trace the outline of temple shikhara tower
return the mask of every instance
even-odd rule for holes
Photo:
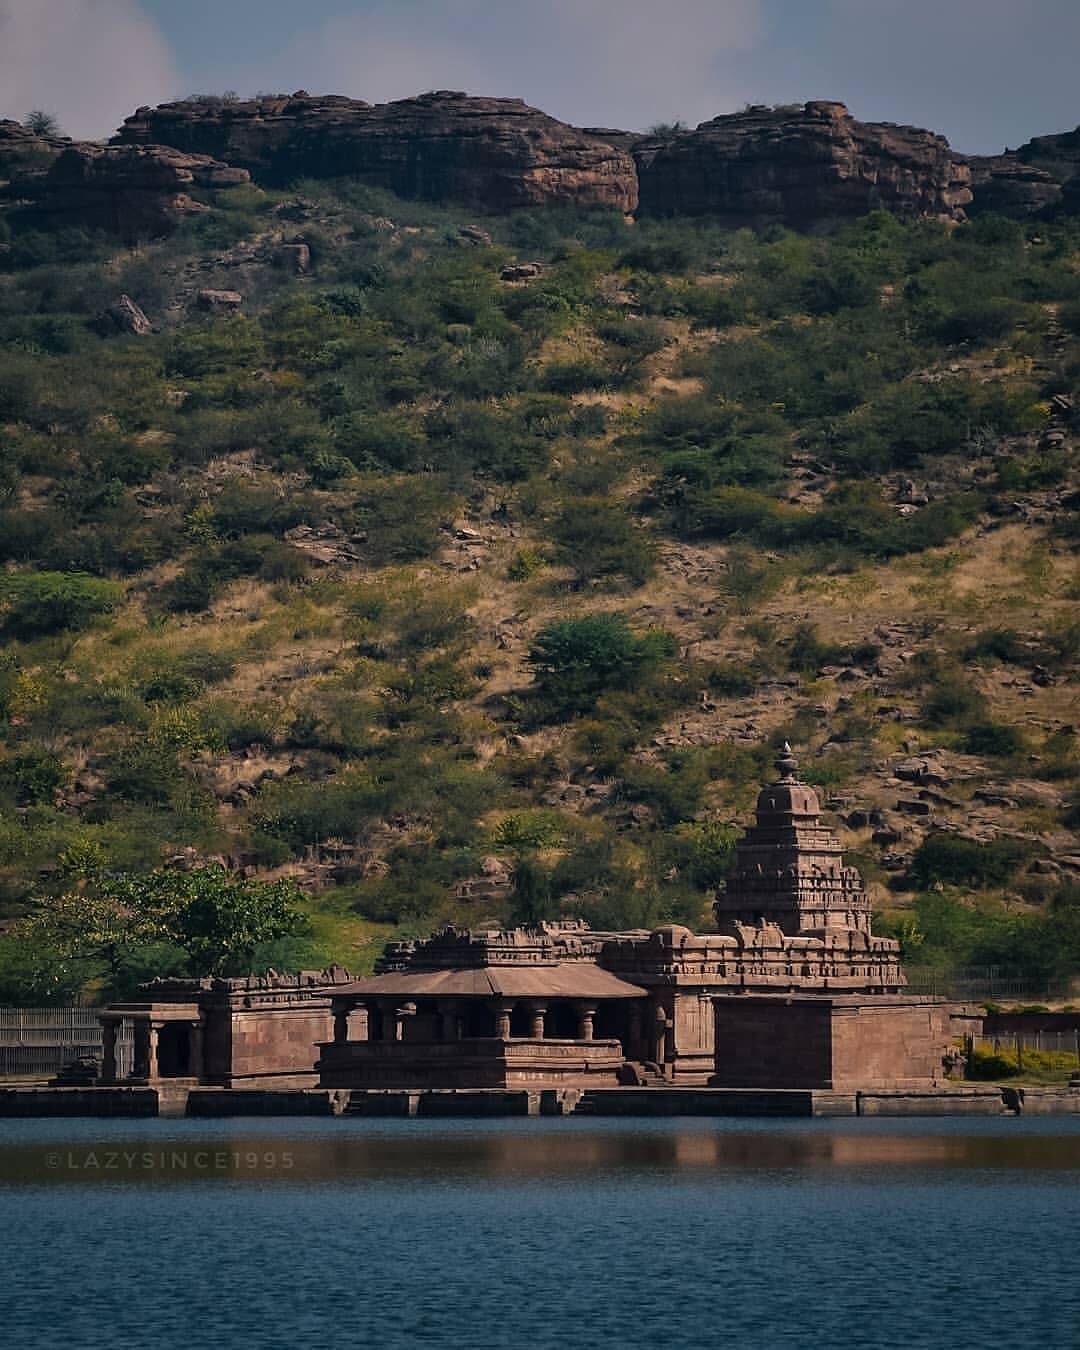
[[[780,777],[759,794],[756,811],[757,824],[749,828],[737,848],[736,865],[713,907],[720,933],[734,933],[737,926],[750,922],[774,924],[787,935],[824,935],[830,931],[846,929],[871,934],[871,907],[857,869],[844,865],[840,841],[820,820],[820,805],[813,789],[797,779],[797,763],[787,742],[776,764]]]
[[[898,942],[872,933],[870,902],[856,868],[845,865],[838,837],[822,822],[816,792],[798,778],[798,764],[786,743],[776,762],[778,777],[758,795],[755,820],[737,845],[733,870],[714,902],[717,931],[699,935],[679,923],[625,932],[595,932],[573,919],[509,931],[445,929],[424,940],[389,943],[372,976],[351,981],[336,973],[328,987],[303,990],[306,1016],[318,994],[331,1037],[312,1044],[306,1070],[296,1060],[297,1009],[267,1005],[258,1036],[261,1075],[273,1075],[279,1032],[290,1081],[337,1089],[577,1088],[654,1085],[837,1089],[925,1086],[939,1080],[949,1021],[942,1001],[906,995]],[[144,1016],[164,1022],[173,1014],[160,987]],[[177,990],[190,1021],[204,1018],[187,991]],[[141,1004],[120,1011],[137,1017],[145,1012]]]

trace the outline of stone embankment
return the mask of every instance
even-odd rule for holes
[[[357,1116],[386,1118],[547,1116],[702,1117],[1007,1116],[1080,1114],[1080,1084],[1057,1088],[961,1084],[921,1090],[849,1092],[814,1090],[690,1088],[626,1088],[514,1090],[240,1090],[188,1087],[177,1084],[156,1088],[99,1087],[65,1088],[27,1086],[0,1088],[0,1118],[107,1117],[178,1117]]]

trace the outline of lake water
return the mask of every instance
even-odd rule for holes
[[[578,1347],[781,1350],[785,1347],[963,1350],[1020,1344],[1051,1350],[1080,1347],[1080,1118],[916,1121],[228,1121],[0,1121],[0,1213],[3,1219],[0,1343],[11,1350],[315,1350],[441,1346],[473,1350],[574,1350]]]

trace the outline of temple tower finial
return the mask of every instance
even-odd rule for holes
[[[794,782],[797,776],[798,764],[790,745],[786,740],[775,762],[775,766],[779,774],[781,782]]]

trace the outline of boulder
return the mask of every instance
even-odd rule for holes
[[[127,294],[121,294],[118,299],[107,307],[105,313],[110,324],[117,332],[139,336],[149,335],[153,330],[152,325],[144,312]]]
[[[782,108],[757,107],[715,118],[664,140],[644,138],[635,145],[641,212],[657,216],[710,214],[740,225],[776,219],[797,227],[885,208],[899,215],[962,219],[970,199],[970,169],[943,137],[919,128],[856,121],[841,102],[811,102]]]
[[[493,247],[493,237],[489,232],[475,225],[465,225],[458,228],[457,239],[460,244],[467,247]]]
[[[210,155],[247,168],[260,180],[279,184],[303,176],[321,178],[349,176],[407,198],[457,202],[493,211],[540,206],[606,207],[628,212],[637,206],[637,182],[633,157],[625,150],[561,122],[517,99],[470,97],[462,92],[441,91],[376,106],[338,96],[263,96],[246,102],[193,100],[140,109],[126,121],[114,141],[123,147],[165,143],[189,154]]]
[[[205,311],[217,313],[226,312],[232,312],[240,309],[243,303],[243,297],[241,293],[230,290],[202,289],[197,292],[196,301],[199,308]]]

